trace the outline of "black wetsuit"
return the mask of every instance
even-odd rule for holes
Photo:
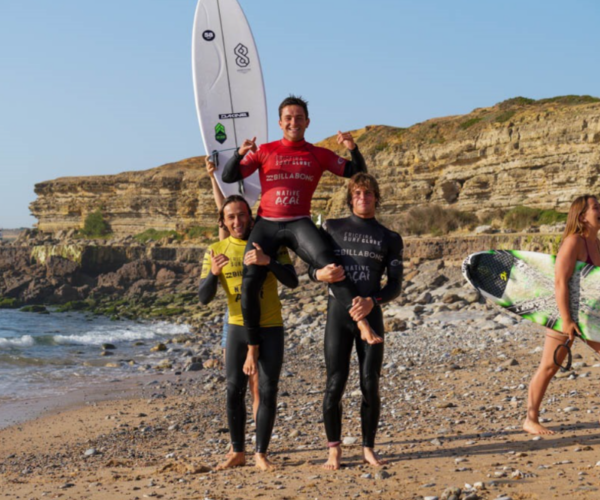
[[[230,183],[239,181],[259,168],[262,190],[261,204],[255,224],[248,240],[246,251],[253,250],[253,243],[258,243],[266,254],[273,256],[280,246],[287,246],[310,265],[320,268],[332,263],[340,263],[334,256],[329,245],[324,241],[310,217],[310,202],[320,177],[325,170],[348,178],[356,173],[368,171],[358,147],[351,151],[352,161],[344,160],[328,150],[316,147],[303,141],[295,143],[283,140],[261,146],[257,152],[241,157],[237,152],[226,164],[222,177],[223,181]],[[260,310],[258,295],[268,271],[260,266],[244,266],[241,301],[244,323],[252,339],[259,326]],[[354,284],[347,279],[331,286],[331,290],[346,309],[350,309],[353,298],[358,295]]]
[[[276,416],[278,385],[284,354],[284,327],[268,327],[259,329],[259,357],[258,361],[259,405],[256,420],[256,453],[266,453],[269,445]],[[242,369],[247,356],[249,339],[246,328],[242,326],[229,324],[226,354],[227,394],[227,414],[233,452],[243,452],[245,447],[245,437],[246,415],[245,396],[248,383],[248,376],[244,374]]]
[[[356,344],[360,373],[360,384],[362,395],[361,414],[363,446],[373,448],[380,414],[379,381],[383,358],[384,343],[370,345],[361,339],[359,330],[346,309],[330,294],[328,304],[328,312],[325,336],[325,354],[327,374],[326,389],[323,404],[323,412],[327,438],[331,446],[339,443],[341,436],[342,408],[341,401],[349,374],[352,345]],[[363,219],[353,215],[346,218],[325,221],[322,230],[333,246],[335,255],[341,260],[347,277],[355,283],[361,297],[371,297],[376,304],[367,318],[374,331],[381,336],[385,335],[380,305],[395,299],[400,294],[403,268],[402,262],[403,244],[400,235],[386,228],[375,219]],[[387,269],[387,280],[385,286],[381,288],[381,280]],[[310,276],[314,281],[316,269],[311,267]]]
[[[298,285],[298,279],[286,249],[282,248],[267,266],[257,266],[272,272],[274,277],[267,279],[263,289],[259,293],[266,302],[260,321],[261,325],[254,338],[250,338],[246,329],[243,325],[239,307],[239,292],[245,245],[245,241],[230,237],[210,246],[206,253],[199,290],[200,301],[206,305],[215,297],[219,280],[228,296],[229,316],[229,328],[226,347],[227,402],[227,415],[233,450],[237,452],[244,452],[246,415],[245,396],[249,377],[243,373],[243,366],[247,356],[249,344],[259,345],[258,369],[259,375],[259,405],[256,420],[256,453],[266,453],[271,437],[276,415],[278,384],[283,361],[284,347],[284,336],[283,323],[275,278],[287,287],[294,288]],[[211,269],[211,249],[216,253],[223,253],[230,259],[219,276],[213,275]]]

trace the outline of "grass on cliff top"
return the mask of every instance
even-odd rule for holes
[[[515,106],[522,106],[541,105],[549,103],[555,103],[567,105],[574,105],[594,103],[600,102],[600,98],[587,95],[566,95],[564,96],[558,96],[550,98],[546,98],[537,100],[523,97],[515,97],[498,103],[498,106],[503,109]]]

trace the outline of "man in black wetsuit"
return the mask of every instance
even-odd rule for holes
[[[323,467],[330,470],[339,470],[341,458],[341,429],[342,411],[341,400],[348,377],[352,347],[355,343],[359,361],[362,398],[361,415],[364,461],[377,467],[384,463],[374,451],[374,443],[380,415],[379,381],[385,344],[381,343],[371,345],[361,339],[353,318],[365,316],[371,326],[379,336],[383,337],[384,329],[381,306],[397,297],[401,292],[403,243],[399,234],[386,228],[375,219],[375,212],[380,200],[379,188],[375,177],[365,173],[359,173],[352,177],[348,186],[347,202],[353,213],[350,217],[325,221],[321,229],[333,247],[336,257],[342,261],[342,268],[332,264],[317,270],[311,267],[309,271],[311,279],[330,283],[340,279],[344,275],[354,282],[361,297],[370,297],[368,303],[356,302],[348,312],[335,297],[329,294],[327,321],[325,335],[325,354],[327,374],[327,382],[323,405],[323,412],[330,456]],[[381,280],[387,269],[387,283],[381,288]]]

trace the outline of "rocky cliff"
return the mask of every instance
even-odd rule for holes
[[[523,98],[515,98],[488,108],[480,108],[467,115],[432,119],[406,129],[383,126],[369,126],[355,132],[355,137],[373,173],[379,178],[382,192],[381,218],[391,220],[413,206],[432,203],[478,213],[522,205],[566,211],[572,199],[581,192],[600,193],[600,99],[583,96],[567,96],[537,101]],[[215,212],[209,180],[204,170],[202,156],[140,172],[128,172],[118,175],[63,178],[36,184],[35,191],[38,197],[29,207],[38,221],[38,229],[52,232],[81,226],[86,215],[99,207],[102,211],[116,234],[135,234],[147,229],[183,229],[194,225],[206,226],[215,224]],[[326,174],[314,198],[313,211],[328,216],[340,215],[346,212],[343,189],[344,181]],[[332,137],[319,144],[342,153]]]
[[[31,212],[38,220],[38,228],[43,231],[52,232],[82,227],[86,215],[100,208],[115,234],[136,234],[150,228],[159,230],[172,229],[178,230],[193,226],[206,226],[216,224],[216,216],[210,181],[204,169],[204,157],[195,157],[144,171],[127,172],[116,175],[110,175],[61,178],[36,184],[35,191],[38,197],[30,206]]]

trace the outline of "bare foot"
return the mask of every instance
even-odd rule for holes
[[[235,453],[233,450],[233,446],[231,444],[230,447],[226,455],[226,458],[228,458],[232,457]]]
[[[276,467],[267,457],[265,453],[256,453],[255,455],[256,467],[264,471],[269,471],[275,469]]]
[[[531,434],[536,435],[550,435],[555,433],[555,432],[541,425],[539,422],[535,422],[527,418],[523,425],[523,430]]]
[[[329,470],[339,470],[341,465],[342,450],[340,445],[329,448],[329,454],[328,459],[326,463],[322,465],[322,468]]]
[[[215,470],[223,470],[236,467],[243,466],[245,465],[245,452],[232,452],[230,456],[228,453],[227,459],[216,467]]]
[[[374,450],[373,448],[363,447],[363,463],[373,465],[371,466],[379,467],[387,464],[388,462],[384,459],[380,458],[378,454]]]
[[[367,322],[362,320],[357,323],[357,325],[361,333],[361,339],[369,344],[378,344],[383,342],[385,340],[381,336],[377,335],[371,328]]]

